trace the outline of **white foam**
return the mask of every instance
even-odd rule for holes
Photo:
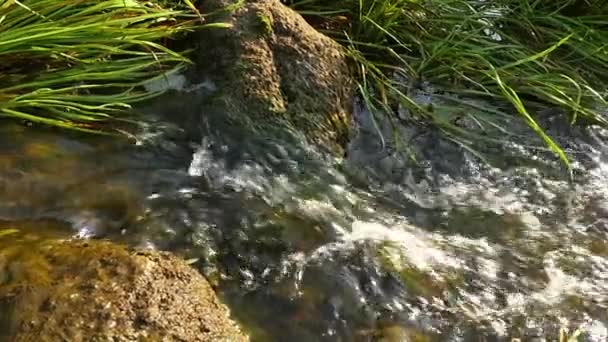
[[[394,246],[399,246],[398,251],[401,257],[405,257],[409,263],[421,270],[433,270],[433,266],[441,265],[445,266],[458,268],[462,266],[461,261],[443,251],[439,246],[419,232],[416,232],[414,227],[403,225],[394,228],[390,228],[382,224],[373,222],[356,221],[352,223],[351,232],[342,238],[346,241],[358,241],[365,240],[381,242],[390,242]]]

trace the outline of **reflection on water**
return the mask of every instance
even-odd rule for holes
[[[481,335],[492,341],[518,337],[556,337],[560,327],[583,328],[589,341],[604,341],[608,335],[608,213],[606,184],[608,173],[601,132],[571,148],[581,153],[578,182],[571,184],[555,170],[556,163],[539,155],[541,167],[522,164],[498,168],[487,167],[449,144],[434,144],[437,163],[416,168],[403,161],[373,158],[380,153],[363,130],[351,147],[347,163],[324,156],[294,135],[275,140],[257,136],[204,118],[200,136],[184,131],[184,123],[160,117],[137,145],[105,137],[77,136],[63,132],[35,130],[3,122],[0,138],[0,246],[28,234],[53,238],[65,236],[114,239],[143,247],[172,250],[196,261],[195,265],[206,274],[256,340],[329,341],[467,341]]]

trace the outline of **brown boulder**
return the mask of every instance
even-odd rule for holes
[[[229,29],[207,30],[201,34],[199,51],[196,60],[200,73],[210,78],[218,87],[220,94],[213,103],[237,121],[246,121],[250,127],[263,128],[274,123],[286,123],[294,129],[305,134],[310,141],[337,150],[348,141],[354,83],[351,78],[344,49],[333,40],[315,30],[297,13],[276,0],[254,0],[236,6],[237,0],[209,0],[203,2],[202,12],[215,14],[208,19],[213,22],[228,22],[233,26]]]
[[[13,341],[245,341],[249,340],[230,319],[228,309],[220,303],[210,285],[202,276],[183,261],[169,254],[150,251],[132,251],[124,247],[107,242],[90,241],[17,242],[0,249],[0,337]]]

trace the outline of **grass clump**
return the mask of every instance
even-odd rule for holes
[[[163,45],[171,38],[204,26],[199,15],[191,10],[189,0],[183,3],[166,1],[150,2],[129,0],[0,0],[0,115],[58,127],[89,131],[109,131],[112,125],[107,125],[108,120],[120,119],[131,104],[158,95],[157,91],[146,91],[142,85],[150,80],[184,68],[190,61],[183,55]]]
[[[550,1],[502,0],[492,1],[468,0],[286,0],[287,3],[348,48],[358,67],[360,90],[369,107],[377,112],[394,113],[396,107],[405,108],[417,119],[439,128],[452,139],[465,144],[480,140],[500,143],[510,135],[509,127],[497,127],[496,116],[518,114],[568,166],[568,159],[564,151],[538,124],[538,112],[549,107],[559,108],[571,123],[608,125],[608,121],[602,113],[607,104],[606,82],[608,78],[608,4],[599,0],[562,0]],[[422,106],[410,96],[423,81],[442,89],[442,97],[461,109],[460,114],[470,117],[483,132],[484,127],[499,128],[507,137],[491,137],[475,133],[454,123],[454,118],[444,115],[436,108]],[[481,99],[496,106],[472,104],[465,99]]]

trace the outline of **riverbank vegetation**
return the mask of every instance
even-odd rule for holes
[[[0,0],[0,112],[2,116],[20,119],[31,122],[87,131],[103,131],[107,119],[121,119],[133,103],[158,95],[156,91],[147,91],[142,86],[146,81],[183,68],[190,63],[184,55],[167,47],[168,40],[203,26],[200,17],[190,9],[191,2],[185,1],[174,9],[168,7],[166,2],[142,2],[131,0],[76,1],[66,0]]]
[[[357,66],[360,92],[370,108],[396,121],[396,107],[408,110],[413,119],[435,126],[456,142],[466,144],[476,141],[501,142],[512,137],[509,127],[500,126],[493,118],[518,114],[567,165],[569,160],[563,149],[546,133],[537,120],[539,110],[555,108],[572,123],[607,125],[608,121],[602,112],[606,110],[606,81],[608,77],[608,3],[597,0],[568,0],[546,1],[505,0],[491,1],[459,0],[286,0],[287,4],[302,14],[312,23],[347,47]],[[429,84],[441,90],[436,95],[449,103],[451,115],[441,108],[423,105],[413,100],[412,95],[423,84]],[[474,122],[480,134],[459,125],[455,116],[466,116]],[[482,134],[485,126],[505,134],[501,136]],[[469,99],[482,99],[481,104]]]
[[[360,95],[373,112],[395,121],[405,119],[395,112],[406,111],[407,119],[439,129],[449,138],[464,146],[479,142],[500,143],[514,138],[514,133],[499,119],[519,115],[567,165],[569,157],[544,129],[538,119],[538,112],[553,108],[571,123],[608,125],[604,112],[607,104],[606,80],[608,76],[608,4],[599,0],[568,0],[546,1],[503,0],[493,1],[469,0],[281,0],[303,15],[316,27],[347,47],[356,68]],[[132,0],[74,1],[61,0],[0,0],[0,115],[34,122],[82,130],[104,130],[107,118],[126,120],[123,114],[130,105],[159,94],[141,87],[148,80],[185,67],[190,62],[184,55],[167,47],[167,41],[201,27],[222,26],[205,24],[193,0],[147,2]],[[413,95],[422,89],[441,99],[441,103],[420,103]],[[473,122],[475,130],[460,124],[462,116]]]

